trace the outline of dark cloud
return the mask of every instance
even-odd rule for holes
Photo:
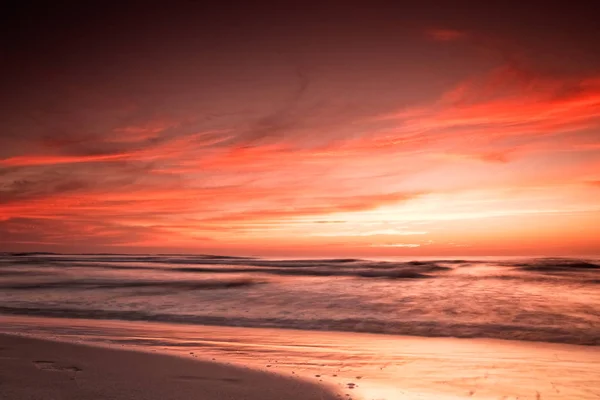
[[[61,194],[75,192],[90,188],[92,184],[89,181],[75,180],[67,176],[57,176],[53,174],[43,174],[38,180],[16,180],[9,182],[4,182],[0,181],[0,204],[4,204],[9,203],[50,197],[55,194]]]

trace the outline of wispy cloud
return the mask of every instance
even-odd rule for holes
[[[314,68],[292,66],[265,72],[260,62],[256,73],[240,72],[228,59],[212,72],[211,67],[186,70],[187,74],[166,74],[173,82],[144,81],[138,94],[123,81],[102,98],[93,90],[76,89],[64,102],[36,108],[33,118],[14,119],[12,132],[0,138],[0,237],[4,243],[87,246],[91,248],[111,246],[177,246],[193,250],[198,246],[274,247],[293,249],[314,246],[397,251],[414,248],[444,250],[457,244],[471,247],[490,239],[475,223],[500,219],[507,222],[489,229],[498,241],[526,230],[515,221],[530,217],[547,231],[546,220],[559,221],[553,229],[589,233],[594,229],[574,214],[597,217],[598,211],[590,199],[596,196],[599,149],[597,135],[600,124],[600,77],[586,73],[547,73],[514,61],[519,58],[497,45],[501,65],[490,70],[460,68],[425,64],[379,75],[394,58],[383,52],[371,55],[380,65],[352,54],[347,60],[328,51],[321,55],[325,61]],[[407,46],[407,51],[417,53],[476,49],[497,44],[476,32],[442,28],[426,30],[428,39]],[[420,76],[425,83],[402,82],[406,87],[383,90],[405,74]]]
[[[349,231],[345,231],[337,230],[333,232],[314,232],[310,234],[313,236],[335,237],[352,236],[360,237],[385,235],[388,236],[404,236],[421,235],[425,235],[429,232],[425,231],[413,231],[409,230],[387,229],[380,229],[382,230],[359,231],[355,232]]]
[[[502,68],[482,80],[471,81],[448,93],[437,102],[431,105],[406,109],[394,114],[384,116],[383,119],[396,120],[401,124],[396,129],[404,135],[429,134],[439,138],[456,136],[474,138],[480,137],[489,140],[513,136],[523,136],[534,137],[542,135],[553,135],[567,132],[587,129],[597,126],[600,119],[600,80],[596,78],[588,78],[574,81],[570,79],[565,80],[546,78],[540,78],[524,80],[516,72]],[[404,136],[397,136],[397,141]]]
[[[372,247],[390,247],[395,248],[393,247],[404,248],[414,248],[422,246],[420,244],[410,243],[389,243],[387,244],[371,244]]]

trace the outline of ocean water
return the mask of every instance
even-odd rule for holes
[[[0,314],[103,320],[148,321],[191,325],[296,329],[301,330],[338,331],[412,336],[489,338],[590,345],[600,345],[600,259],[518,258],[386,260],[348,259],[276,259],[186,255],[70,255],[27,253],[3,253],[0,257]]]

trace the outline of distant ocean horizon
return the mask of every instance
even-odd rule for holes
[[[33,256],[37,255],[42,256],[46,255],[55,256],[165,256],[175,256],[223,258],[238,258],[243,259],[252,258],[275,259],[329,259],[344,258],[384,260],[400,260],[423,259],[441,260],[450,259],[466,259],[470,260],[487,259],[541,259],[545,258],[576,259],[600,259],[600,253],[572,254],[555,253],[541,254],[489,254],[485,255],[475,254],[458,254],[398,255],[381,255],[381,256],[358,254],[337,254],[333,255],[328,253],[308,255],[303,253],[299,254],[275,253],[271,254],[235,252],[228,254],[221,254],[217,252],[200,252],[186,251],[182,252],[178,251],[168,252],[161,251],[157,252],[141,252],[137,251],[129,252],[69,252],[47,251],[24,251],[0,250],[0,256]]]

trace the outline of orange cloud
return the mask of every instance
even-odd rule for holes
[[[396,95],[358,91],[350,101],[358,103],[330,121],[319,113],[322,105],[345,97],[332,78],[320,89],[318,80],[299,74],[290,93],[268,92],[277,101],[256,105],[243,96],[243,111],[207,118],[195,117],[211,104],[175,106],[183,108],[167,119],[136,107],[87,119],[88,114],[41,128],[23,140],[13,137],[14,145],[2,150],[0,161],[0,239],[7,243],[86,246],[164,246],[199,251],[195,246],[234,247],[256,253],[269,246],[289,250],[329,247],[338,252],[428,252],[499,249],[504,245],[521,249],[518,238],[525,238],[530,248],[549,248],[543,241],[534,240],[552,227],[549,220],[581,239],[581,248],[593,248],[594,225],[584,222],[586,238],[578,231],[584,215],[591,220],[599,216],[589,199],[596,195],[599,148],[596,131],[600,126],[600,78],[576,76],[562,77],[528,73],[511,65],[455,84],[426,101],[397,100]],[[437,28],[426,33],[436,41],[473,40],[471,33]],[[311,98],[311,90],[333,93],[332,99]],[[539,228],[524,233],[519,221],[526,219]],[[420,88],[407,85],[406,92],[415,97]],[[423,236],[417,240],[399,237],[409,233]],[[224,109],[233,105],[223,99]]]
[[[271,221],[275,222],[293,218],[309,216],[320,216],[339,213],[364,211],[374,209],[384,205],[398,203],[415,198],[418,194],[400,193],[387,193],[381,194],[346,197],[342,196],[338,197],[334,197],[316,198],[307,203],[301,204],[297,206],[284,207],[283,209],[261,210],[254,210],[240,213],[226,214],[220,217],[208,218],[207,221],[216,222],[214,221],[225,222]]]
[[[47,156],[41,155],[37,156],[33,155],[29,156],[21,156],[11,157],[0,160],[0,165],[7,166],[36,166],[77,163],[98,162],[114,161],[126,159],[132,157],[132,154],[110,154],[108,155],[71,156]]]
[[[545,135],[555,135],[597,127],[600,120],[600,82],[596,77],[573,81],[547,78],[541,78],[523,81],[516,73],[502,68],[483,80],[477,80],[461,86],[459,91],[452,91],[436,103],[429,106],[414,107],[382,118],[397,121],[396,137],[387,140],[398,140],[415,135],[426,135],[438,140],[447,138],[458,137],[480,141],[489,141],[499,138],[515,136],[533,137]]]
[[[104,154],[61,154],[27,155],[17,156],[0,159],[0,166],[39,166],[65,164],[109,162],[129,160],[147,161],[172,158],[187,154],[193,151],[218,143],[221,139],[222,132],[210,131],[172,137],[168,137],[157,140],[146,140],[141,143],[134,143],[134,146],[126,146],[124,150],[108,152]],[[116,143],[111,136],[102,142],[110,144]],[[130,140],[122,140],[124,144]]]

